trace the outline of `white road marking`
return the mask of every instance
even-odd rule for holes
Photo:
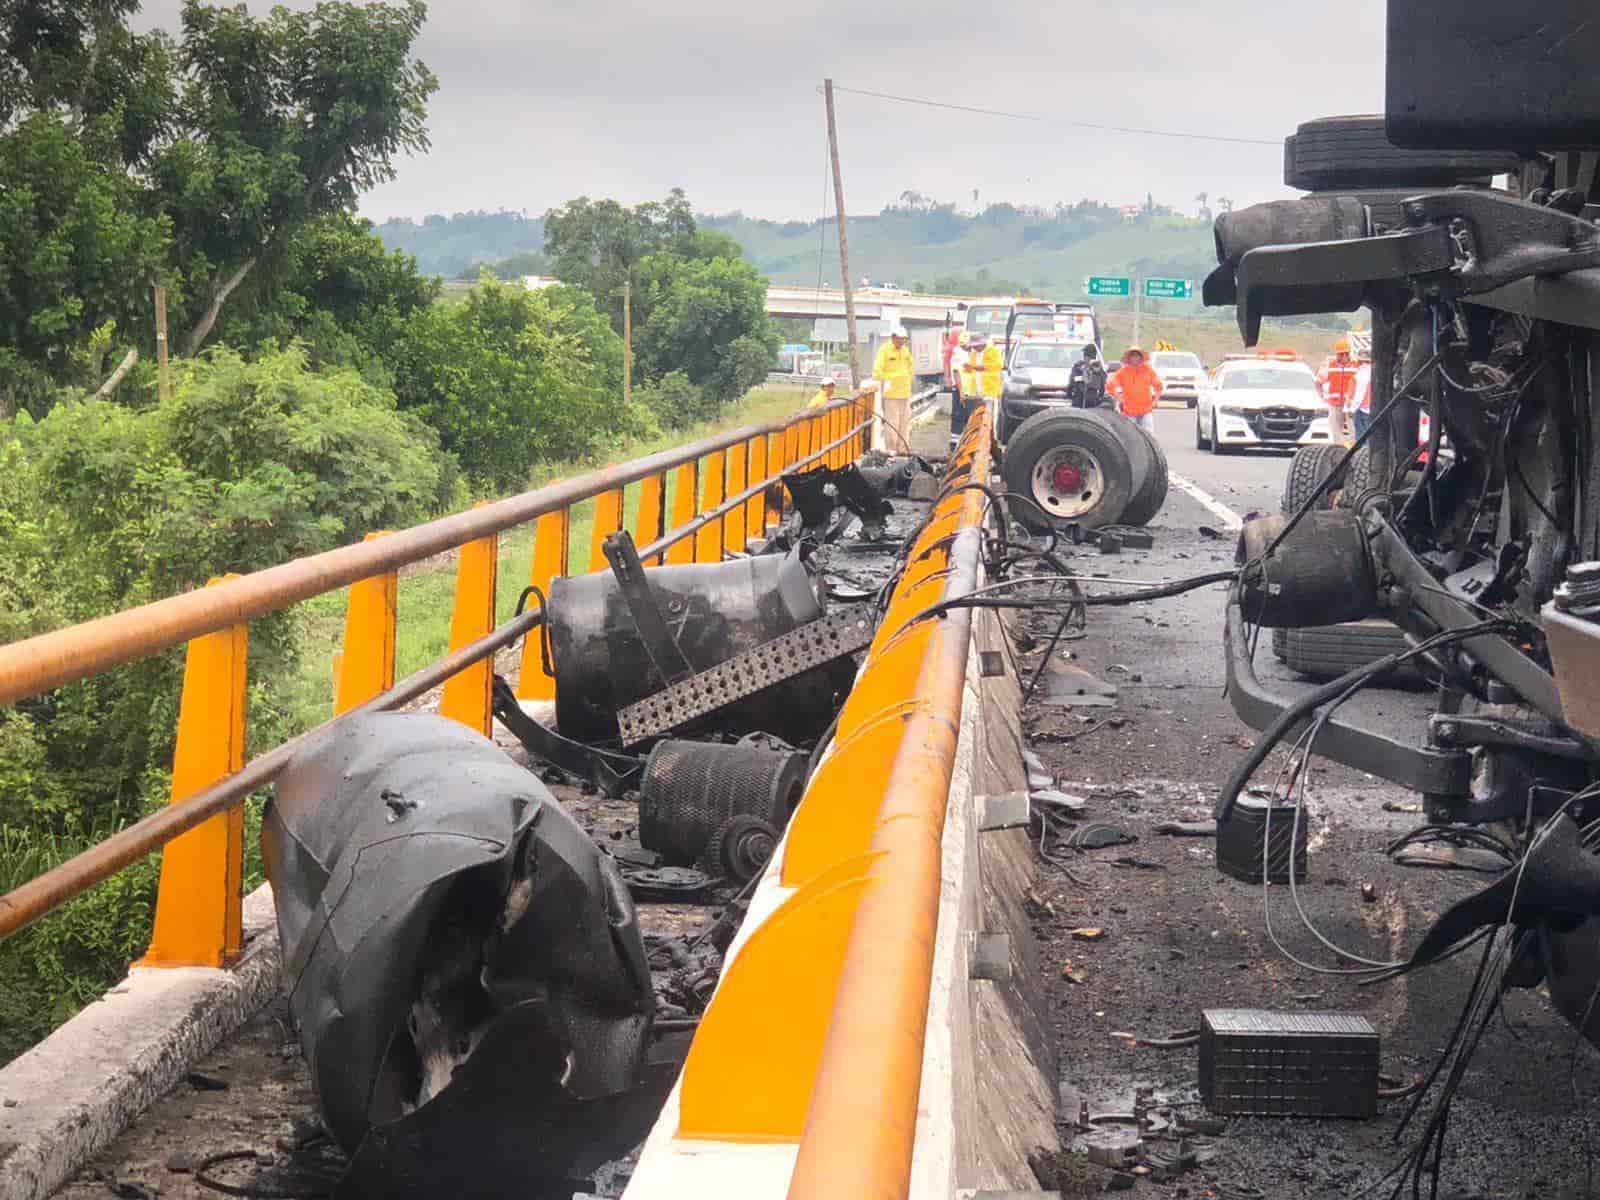
[[[1169,483],[1188,495],[1218,518],[1229,532],[1237,532],[1243,529],[1243,518],[1231,508],[1193,482],[1176,473],[1169,472]]]

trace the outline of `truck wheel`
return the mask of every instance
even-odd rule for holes
[[[1373,475],[1369,446],[1362,446],[1349,460],[1338,496],[1337,507],[1349,509],[1359,509],[1363,500],[1380,489]]]
[[[1074,523],[1088,529],[1119,522],[1144,478],[1136,479],[1129,453],[1118,433],[1090,410],[1047,410],[1029,417],[1018,426],[1007,445],[1002,472],[1007,491],[1020,499],[1011,512],[1030,529],[1044,531]]]
[[[1329,443],[1302,446],[1295,453],[1290,465],[1281,502],[1281,510],[1285,516],[1293,516],[1325,480],[1333,474],[1344,452],[1342,447]],[[1333,494],[1331,490],[1320,499],[1317,508],[1333,508]]]
[[[1485,182],[1494,175],[1517,171],[1521,165],[1515,153],[1490,151],[1415,150],[1397,147],[1388,140],[1383,115],[1359,115],[1322,118],[1301,124],[1294,135],[1286,140],[1284,151],[1284,180],[1289,186],[1308,191],[1321,191],[1392,186],[1411,187],[1449,186],[1463,183]]]
[[[1147,445],[1153,459],[1151,469],[1147,472],[1144,486],[1134,495],[1122,517],[1122,523],[1129,525],[1145,525],[1162,510],[1169,488],[1169,473],[1168,462],[1163,450],[1156,439],[1140,426],[1132,425],[1133,430]]]

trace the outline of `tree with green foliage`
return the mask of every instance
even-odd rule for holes
[[[463,304],[428,308],[414,314],[392,353],[396,391],[401,407],[430,423],[476,484],[491,491],[524,487],[536,462],[584,456],[611,437],[639,430],[640,414],[625,407],[622,395],[622,343],[586,294],[574,288],[555,287],[532,293],[519,284],[503,284],[485,272]]]
[[[96,399],[64,399],[38,422],[25,415],[0,425],[0,642],[7,642],[199,586],[214,574],[255,570],[353,541],[372,529],[409,525],[461,500],[453,462],[426,424],[396,409],[393,396],[349,370],[313,371],[299,348],[268,352],[252,363],[221,347],[176,365],[172,397],[129,406]],[[182,653],[170,651],[0,711],[0,890],[21,882],[166,802]],[[0,1061],[17,1052],[108,986],[147,941],[158,859],[146,859],[39,924],[0,944]],[[251,623],[250,744],[275,744],[290,734],[280,700],[295,653],[286,616]]]
[[[642,203],[630,209],[611,199],[595,201],[582,196],[545,215],[545,252],[560,280],[589,293],[603,311],[610,313],[616,330],[622,330],[622,291],[638,263],[648,255],[665,252],[681,255],[688,253],[697,230],[692,212],[683,190],[674,188],[664,201]]]
[[[649,256],[640,263],[642,321],[636,333],[636,352],[641,374],[656,379],[676,370],[705,392],[714,409],[731,401],[763,379],[775,360],[779,343],[765,311],[766,284],[753,265],[739,257],[686,258],[666,254]]]
[[[709,416],[761,380],[774,362],[779,341],[765,310],[766,279],[744,258],[739,242],[724,232],[697,228],[685,193],[675,188],[665,200],[626,208],[614,201],[581,198],[545,216],[547,252],[560,279],[591,294],[599,308],[612,314],[614,328],[622,329],[621,299],[623,283],[631,282],[636,374],[647,387],[641,394],[663,424],[674,428]],[[685,386],[700,390],[698,400],[687,397]],[[665,382],[674,373],[682,379]]]
[[[282,346],[297,340],[305,345],[312,366],[351,365],[376,381],[392,382],[388,359],[413,314],[432,305],[441,293],[439,280],[422,276],[412,255],[387,249],[368,220],[340,212],[319,219],[298,232],[277,267],[270,288],[257,288],[230,307],[219,323],[217,334],[229,346],[256,347],[270,341]]]
[[[0,383],[0,393],[25,394],[23,407],[36,408],[41,379],[69,383],[70,346],[109,321],[148,351],[153,347],[146,298],[151,283],[167,286],[178,353],[192,356],[207,341],[229,300],[253,283],[270,290],[301,231],[354,208],[360,195],[394,176],[398,156],[427,148],[424,109],[437,81],[410,53],[427,12],[421,0],[366,4],[328,0],[303,13],[280,7],[258,20],[245,9],[185,0],[179,36],[131,31],[135,0],[16,0],[0,12],[0,227]]]

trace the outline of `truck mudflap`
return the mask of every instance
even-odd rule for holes
[[[1419,746],[1397,736],[1356,725],[1337,713],[1326,724],[1315,745],[1318,754],[1424,794],[1439,796],[1465,796],[1470,792],[1470,759],[1466,753]],[[1257,731],[1269,728],[1298,698],[1281,693],[1257,677],[1252,661],[1251,640],[1245,625],[1237,590],[1228,599],[1224,637],[1228,697],[1237,716]],[[1287,734],[1290,741],[1306,728],[1303,721]]]

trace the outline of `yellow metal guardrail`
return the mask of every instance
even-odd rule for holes
[[[305,736],[243,763],[249,620],[344,586],[350,588],[343,642],[336,672],[334,721],[351,713],[397,708],[443,682],[442,714],[488,734],[493,654],[535,626],[543,614],[533,611],[495,628],[498,535],[532,521],[535,533],[530,585],[547,592],[551,579],[569,573],[570,511],[579,502],[596,502],[587,571],[606,569],[603,540],[625,526],[624,488],[639,484],[632,532],[645,563],[716,562],[782,518],[780,476],[799,467],[844,465],[862,452],[873,418],[858,397],[803,411],[782,422],[749,426],[472,509],[404,531],[369,534],[363,542],[243,576],[215,578],[206,588],[0,647],[0,704],[10,704],[187,642],[170,805],[0,898],[0,939],[9,935],[136,860],[164,847],[154,932],[145,965],[224,965],[240,952],[243,846],[242,800],[281,771]],[[394,681],[398,569],[452,549],[459,552],[449,655],[398,684]],[[534,638],[523,649],[518,695],[526,699],[553,698],[555,682],[546,674]]]
[[[928,520],[917,538],[854,688],[840,714],[835,743],[811,780],[788,830],[780,883],[795,890],[750,937],[728,967],[697,1032],[685,1065],[680,1092],[679,1139],[800,1144],[789,1192],[792,1200],[907,1196],[939,906],[942,838],[958,733],[971,631],[970,609],[927,618],[929,607],[975,588],[990,461],[990,413],[981,408],[973,414]]]

